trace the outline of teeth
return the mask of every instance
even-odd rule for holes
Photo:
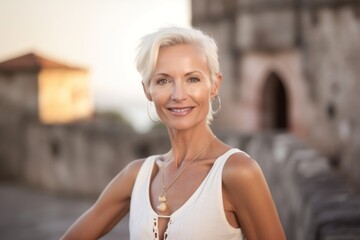
[[[177,108],[173,108],[172,110],[171,108],[171,111],[179,113],[185,112],[191,109],[189,108],[180,108],[182,109]]]

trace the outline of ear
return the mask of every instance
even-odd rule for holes
[[[212,83],[211,92],[211,98],[212,98],[216,97],[219,93],[220,87],[221,87],[222,79],[222,75],[221,73],[217,73],[216,76],[216,78],[213,84]]]
[[[145,93],[146,97],[149,101],[152,101],[152,98],[148,90],[148,87],[146,87],[144,81],[142,81],[142,85],[144,93]]]

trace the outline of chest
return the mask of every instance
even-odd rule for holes
[[[164,187],[166,190],[166,200],[167,210],[161,214],[170,215],[178,209],[188,201],[201,186],[206,184],[206,179],[209,173],[214,162],[215,161],[212,160],[204,162],[195,164],[184,171],[179,175],[179,171],[172,169],[168,168],[168,171],[164,171],[164,169],[157,170],[153,175],[150,184],[150,197],[151,205],[155,210],[159,203],[159,197],[164,191]]]
[[[131,239],[165,239],[169,240],[184,239],[242,239],[240,229],[231,227],[226,218],[222,198],[222,180],[221,175],[222,167],[216,169],[214,163],[207,165],[194,165],[194,168],[187,170],[168,190],[169,207],[167,212],[160,214],[156,209],[158,202],[158,197],[161,193],[162,187],[161,177],[159,173],[159,169],[153,168],[151,173],[147,177],[141,173],[134,188],[131,202],[130,217],[130,225]],[[171,181],[170,176],[164,175],[164,182]],[[143,232],[138,230],[143,228]],[[164,218],[162,215],[168,215]]]

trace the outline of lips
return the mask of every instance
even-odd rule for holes
[[[182,116],[187,114],[194,108],[192,107],[170,107],[172,108],[167,108],[169,111],[175,115],[179,115]]]

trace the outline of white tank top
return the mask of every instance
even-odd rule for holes
[[[243,240],[244,238],[241,229],[234,228],[227,221],[223,206],[222,191],[222,172],[224,164],[231,155],[237,152],[243,152],[238,149],[231,149],[216,159],[210,171],[198,188],[193,194],[182,206],[169,216],[170,218],[164,239],[169,240]],[[145,160],[137,176],[132,193],[130,209],[130,218],[129,227],[131,240],[155,240],[159,239],[157,226],[158,220],[158,215],[153,209],[150,202],[150,192],[149,194],[151,176],[154,163],[158,156],[151,156]]]

